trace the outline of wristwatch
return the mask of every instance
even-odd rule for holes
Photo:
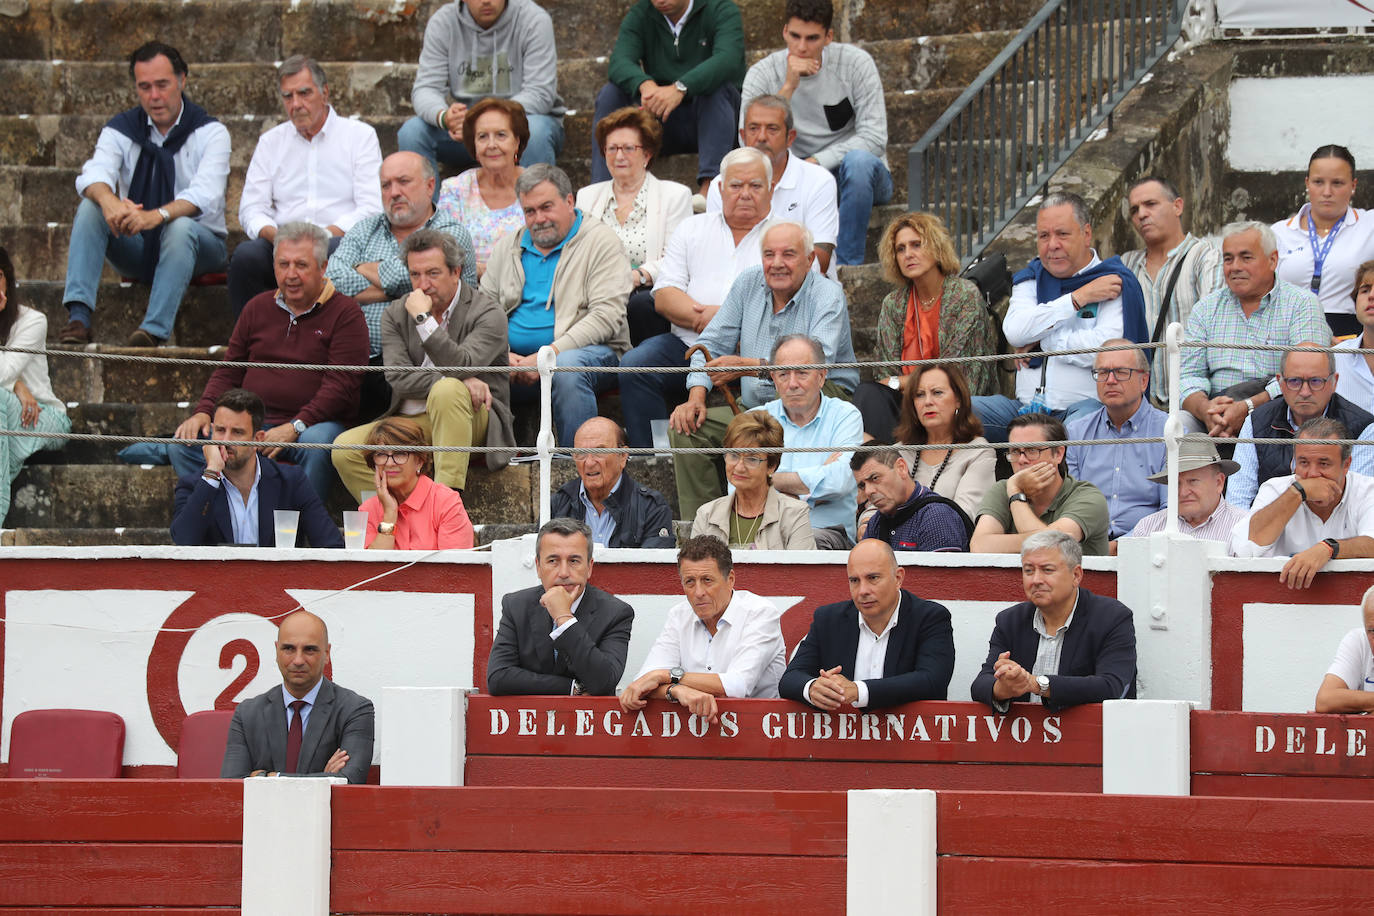
[[[160,207],[156,209],[162,220],[164,225],[170,222],[171,218],[170,212],[164,207]]]
[[[1029,505],[1030,503],[1029,497],[1024,493],[1019,492],[1008,496],[1008,503],[1022,502]]]
[[[902,382],[900,378],[894,375],[887,380],[888,387],[894,390],[900,390]]]
[[[688,88],[682,80],[676,80],[673,84],[674,88],[685,95],[688,93]]]
[[[307,425],[297,417],[290,422],[293,428],[298,436],[303,434],[306,431]]]
[[[428,313],[422,313],[414,316],[414,323],[418,326],[423,325],[428,317]]]
[[[1050,682],[1048,676],[1042,675],[1038,675],[1036,681],[1042,698],[1050,698]]]
[[[673,688],[677,684],[670,684],[665,692],[665,698],[671,702],[677,702],[672,693]]]
[[[396,522],[383,522],[378,523],[377,529],[378,535],[392,535],[396,526]]]
[[[1296,479],[1289,485],[1299,493],[1301,501],[1304,505],[1307,501],[1308,497],[1305,490],[1299,481]]]
[[[685,670],[679,666],[670,669],[670,685],[678,685],[685,674]]]
[[[1338,539],[1328,537],[1323,539],[1322,543],[1326,544],[1329,548],[1331,552],[1330,560],[1334,560],[1339,556],[1340,546]]]

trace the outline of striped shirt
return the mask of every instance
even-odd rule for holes
[[[1228,543],[1234,526],[1249,513],[1245,510],[1230,503],[1223,497],[1212,513],[1200,524],[1193,526],[1180,516],[1179,521],[1179,533],[1198,539],[1218,541]],[[1168,508],[1166,507],[1141,519],[1126,537],[1145,537],[1165,530]]]
[[[1081,590],[1076,590],[1074,607],[1062,626],[1053,634],[1049,633],[1042,610],[1037,607],[1032,619],[1032,624],[1039,637],[1036,657],[1030,673],[1033,677],[1054,675],[1058,675],[1063,646],[1068,631],[1072,624]],[[1029,702],[1040,704],[1044,702],[1039,694],[1032,692],[1029,696]]]
[[[1181,259],[1182,265],[1170,302],[1166,324],[1177,322],[1186,324],[1195,304],[1203,297],[1224,285],[1219,246],[1209,239],[1202,240],[1188,233],[1181,243],[1166,254],[1166,259],[1152,280],[1145,267],[1147,252],[1143,249],[1129,251],[1120,256],[1123,262],[1136,276],[1144,293],[1148,328],[1154,331],[1171,275]],[[1162,402],[1168,399],[1166,353],[1162,348],[1153,352],[1151,394]]]

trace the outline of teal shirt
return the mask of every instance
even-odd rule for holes
[[[534,247],[528,228],[521,235],[521,262],[525,278],[521,302],[509,316],[508,334],[511,351],[520,355],[527,355],[537,352],[540,347],[551,344],[554,340],[555,314],[551,299],[554,275],[564,246],[576,235],[582,223],[583,215],[579,209],[568,235],[546,255]]]

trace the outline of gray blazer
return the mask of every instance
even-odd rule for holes
[[[624,671],[634,611],[627,603],[588,584],[577,610],[577,620],[555,641],[548,638],[553,626],[547,610],[538,602],[544,593],[542,585],[507,594],[502,600],[502,617],[488,662],[487,689],[490,695],[569,695],[575,678],[589,694],[612,695]]]
[[[422,343],[414,321],[404,308],[404,299],[393,300],[382,313],[381,328],[384,366],[398,368],[385,374],[392,391],[392,399],[385,416],[394,415],[406,399],[424,399],[440,377],[467,378],[475,373],[410,373],[399,369],[421,366],[427,354],[437,367],[486,366],[504,366],[508,364],[509,343],[506,314],[491,296],[467,284],[461,284],[446,333],[435,333]],[[515,443],[511,410],[508,373],[477,374],[490,388],[493,400],[489,413],[486,443],[488,447],[512,447]],[[495,452],[485,455],[488,468],[498,470],[508,465],[513,453]]]
[[[303,735],[296,775],[322,775],[326,764],[337,749],[342,748],[349,754],[349,762],[339,774],[353,784],[365,784],[372,760],[374,739],[374,709],[370,700],[327,679],[323,679]],[[220,775],[225,778],[242,778],[257,770],[284,772],[286,763],[287,727],[286,709],[283,704],[282,687],[278,685],[261,695],[239,703],[231,721]]]

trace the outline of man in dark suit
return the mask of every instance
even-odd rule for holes
[[[1056,710],[1080,704],[1135,697],[1136,647],[1132,611],[1117,600],[1099,596],[1082,587],[1081,546],[1074,538],[1054,528],[1027,535],[1021,550],[1024,589],[1028,599],[999,613],[990,639],[987,659],[971,687],[972,699],[989,704],[999,712],[1006,712],[1012,701],[1025,700]]]
[[[634,612],[628,604],[587,584],[592,570],[593,541],[589,527],[570,518],[553,518],[540,528],[536,541],[536,565],[541,584],[503,597],[501,620],[488,662],[487,689],[491,695],[547,694],[558,695],[612,695],[624,670]]]
[[[942,605],[919,598],[901,588],[904,574],[889,543],[873,538],[863,540],[850,551],[847,568],[851,601],[818,607],[806,638],[800,643],[779,684],[780,696],[832,711],[843,704],[872,709],[928,699],[946,700],[955,655],[950,612]]]
[[[343,547],[340,531],[327,514],[320,499],[300,469],[259,456],[256,446],[203,445],[206,467],[199,475],[189,473],[177,481],[171,534],[175,544],[186,546],[211,546],[221,544],[272,546],[275,542],[274,509],[299,511],[298,533],[303,531],[311,547]],[[213,440],[264,441],[264,403],[255,393],[241,389],[230,389],[216,400],[211,426]]]
[[[278,664],[284,684],[238,705],[231,722],[220,776],[230,778],[277,774],[344,776],[350,784],[365,784],[372,760],[374,737],[374,710],[371,701],[322,677],[330,655],[327,626],[319,617],[303,610],[288,615],[280,624],[276,646]]]

